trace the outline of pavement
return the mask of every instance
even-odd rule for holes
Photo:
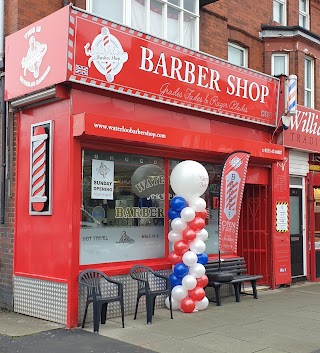
[[[153,352],[168,353],[182,352],[187,353],[200,353],[204,352],[219,353],[320,353],[320,283],[299,283],[287,288],[259,291],[259,299],[255,300],[252,296],[241,296],[241,303],[236,303],[233,297],[222,298],[222,307],[217,307],[214,303],[210,303],[208,308],[203,311],[186,314],[179,311],[174,311],[174,319],[170,320],[170,313],[168,309],[156,309],[152,325],[146,325],[146,313],[138,313],[137,320],[133,320],[133,315],[125,316],[125,329],[122,328],[120,318],[107,319],[106,324],[100,326],[100,335],[92,333],[92,323],[88,322],[85,329],[78,328],[71,330],[67,330],[60,325],[49,322],[10,312],[0,312],[0,353],[62,353],[66,352],[71,353],[149,353]]]

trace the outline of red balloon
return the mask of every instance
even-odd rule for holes
[[[203,288],[197,286],[192,290],[190,290],[188,291],[189,295],[190,298],[196,301],[201,301],[205,296],[205,292]]]
[[[176,253],[176,254],[181,256],[186,252],[189,250],[189,245],[186,241],[182,240],[180,240],[174,243],[174,249]]]
[[[192,299],[188,297],[185,297],[181,302],[181,310],[186,313],[192,313],[195,308],[195,301]]]
[[[195,217],[193,220],[188,223],[188,226],[195,231],[199,231],[204,228],[205,224],[205,222],[203,218],[199,217]]]
[[[185,241],[191,241],[195,239],[196,238],[196,234],[194,230],[189,228],[188,228],[183,231],[182,236]]]
[[[182,256],[178,255],[176,252],[172,251],[173,252],[170,252],[168,256],[168,261],[169,259],[170,264],[174,265],[180,262],[182,262]]]
[[[195,217],[199,217],[203,219],[206,219],[208,214],[207,210],[206,209],[200,212],[196,212],[195,214]]]
[[[202,288],[206,287],[209,281],[207,276],[205,275],[201,276],[203,277],[197,278],[197,286]]]

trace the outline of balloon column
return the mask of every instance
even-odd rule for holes
[[[208,304],[208,300],[205,294],[204,288],[208,283],[204,265],[208,262],[208,256],[205,252],[206,247],[205,242],[208,237],[208,233],[204,228],[207,215],[205,199],[199,197],[206,191],[208,184],[208,174],[206,170],[200,163],[188,160],[180,163],[173,169],[170,178],[170,183],[172,188],[176,195],[171,201],[171,207],[168,213],[171,223],[171,229],[168,235],[168,239],[173,245],[173,251],[169,253],[169,260],[173,267],[173,272],[170,276],[172,291],[171,296],[172,308],[176,310],[180,309],[184,312],[189,313],[195,310],[203,310],[207,308]],[[169,309],[169,296],[166,300],[166,304]]]

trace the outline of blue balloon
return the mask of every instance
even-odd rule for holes
[[[180,212],[178,212],[174,211],[171,207],[168,212],[169,219],[172,220],[176,218],[179,218],[180,216]]]
[[[184,198],[179,196],[175,196],[171,201],[171,206],[174,211],[179,212],[184,208],[187,206],[187,202]]]
[[[181,263],[177,263],[174,267],[174,273],[177,277],[182,278],[186,275],[187,275],[189,271],[189,267],[184,264],[185,263],[179,262]]]
[[[172,274],[171,273],[169,277],[170,283],[172,288],[178,285],[181,285],[182,283],[182,279],[178,277],[173,273]]]
[[[197,262],[203,265],[207,264],[208,262],[208,255],[206,253],[202,253],[197,255],[198,259],[198,261]]]

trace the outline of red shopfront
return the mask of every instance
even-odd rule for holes
[[[6,41],[7,62],[6,73],[6,99],[18,108],[16,209],[14,266],[16,311],[64,323],[69,327],[77,326],[79,294],[77,279],[80,270],[94,267],[131,284],[128,274],[130,267],[137,262],[145,263],[160,271],[171,269],[166,257],[171,249],[166,237],[169,227],[167,213],[172,192],[169,183],[170,170],[181,160],[192,159],[200,162],[208,169],[210,184],[205,196],[210,214],[206,222],[209,235],[206,251],[213,257],[217,255],[217,223],[219,180],[222,164],[226,155],[235,150],[247,150],[251,155],[247,177],[239,237],[239,255],[244,255],[252,272],[264,273],[264,282],[272,287],[291,282],[288,212],[288,172],[283,147],[269,141],[277,123],[279,81],[275,78],[235,66],[216,58],[193,51],[96,17],[69,6],[38,22],[8,37]],[[130,298],[128,290],[126,301],[127,313],[133,308],[134,298]],[[35,302],[34,292],[41,297],[41,301]]]
[[[319,161],[320,145],[318,120],[320,115],[319,111],[298,105],[297,115],[291,121],[289,129],[284,131],[283,140],[284,146],[290,149],[289,167],[290,171],[290,179],[291,201],[293,205],[291,217],[291,255],[292,269],[295,265],[298,277],[302,275],[313,281],[319,281],[320,277],[320,201],[320,174]],[[299,159],[299,163],[300,167],[298,169],[295,159]]]

